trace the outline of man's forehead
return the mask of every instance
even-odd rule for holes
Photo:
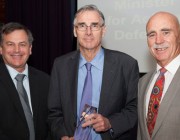
[[[159,30],[160,31],[164,29],[174,29],[176,24],[172,21],[168,21],[165,19],[166,20],[163,19],[161,20],[154,20],[150,21],[147,25],[147,30]]]
[[[96,11],[84,11],[80,12],[77,16],[77,20],[83,20],[87,21],[88,20],[92,20],[99,21],[101,18],[98,12]]]

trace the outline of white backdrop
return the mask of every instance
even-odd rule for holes
[[[114,50],[118,50],[126,53],[132,56],[136,59],[138,60],[139,68],[140,68],[140,72],[147,72],[151,70],[155,65],[155,61],[154,60],[149,53],[147,45],[146,38],[145,26],[147,21],[151,15],[158,11],[166,11],[170,12],[174,14],[180,19],[180,0],[78,0],[78,9],[83,6],[87,4],[93,4],[97,6],[103,13],[105,17],[106,27],[107,25],[107,31],[105,36],[103,39],[103,46],[110,49]]]

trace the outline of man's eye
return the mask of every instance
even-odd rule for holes
[[[163,32],[164,35],[167,35],[171,32],[168,31]]]
[[[19,44],[20,47],[25,47],[27,45],[25,44]]]
[[[13,46],[13,44],[12,43],[8,43],[7,46]]]
[[[94,24],[90,26],[94,27],[97,27],[99,25],[96,24]]]
[[[151,33],[153,34],[149,34],[148,37],[151,38],[155,36],[155,34]]]
[[[79,27],[86,27],[86,25],[84,24],[80,24]]]

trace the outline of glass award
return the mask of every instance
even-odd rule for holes
[[[88,115],[93,113],[97,113],[97,108],[89,105],[85,104],[83,111],[80,118],[78,120],[74,136],[74,140],[92,140],[91,135],[91,131],[92,127],[90,126],[83,128],[82,125],[85,121],[85,119]]]

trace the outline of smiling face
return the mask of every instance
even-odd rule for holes
[[[147,34],[147,40],[149,48],[151,53],[154,57],[156,59],[157,63],[163,67],[170,63],[180,52],[179,38],[180,38],[179,28],[179,24],[176,17],[168,13],[162,12],[160,12],[151,17],[147,24],[146,28]]]
[[[0,54],[1,54],[3,59],[5,63],[6,64],[12,67],[18,71],[18,72],[22,72],[25,68],[26,63],[28,59],[31,54],[32,45],[29,44],[27,33],[23,30],[14,30],[14,31],[8,34],[4,34],[3,36],[2,43],[0,49]]]
[[[83,11],[79,13],[76,18],[76,22],[74,28],[74,33],[75,37],[77,37],[79,44],[80,50],[98,50],[101,46],[101,42],[103,35],[104,37],[105,30],[105,26],[100,27],[100,29],[92,32],[91,27],[86,27],[88,28],[84,31],[78,30],[77,25],[97,26],[97,25],[101,26],[102,24],[102,19],[97,11]]]

